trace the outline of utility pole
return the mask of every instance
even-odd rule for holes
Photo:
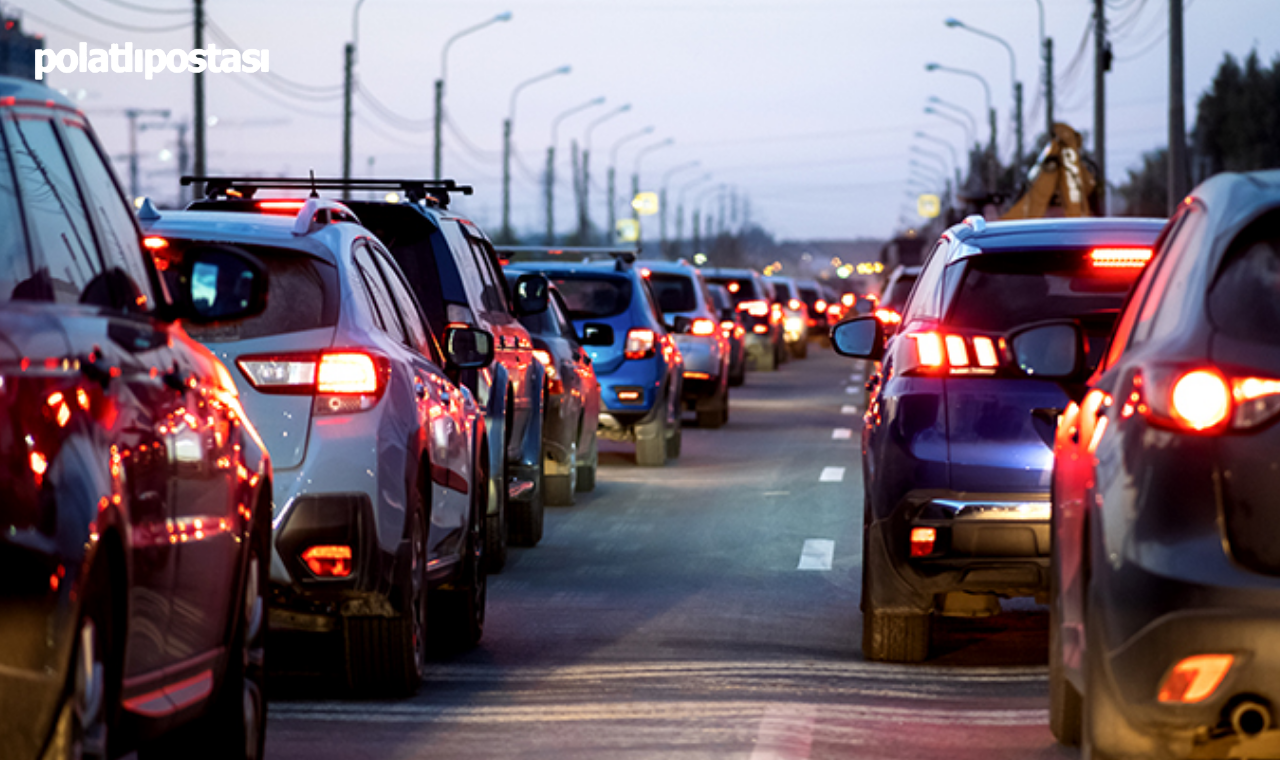
[[[683,202],[680,202],[677,207],[675,225],[675,235],[672,247],[676,259],[678,259],[683,249],[683,237],[684,209]]]
[[[510,224],[510,189],[511,171],[510,167],[511,157],[511,135],[512,125],[511,118],[506,118],[503,123],[503,168],[502,191],[503,202],[501,234],[502,242],[509,243],[514,239]]]
[[[1054,76],[1053,39],[1047,36],[1043,42],[1043,50],[1045,70],[1045,79],[1044,86],[1046,102],[1046,133],[1051,140],[1055,121],[1054,112]]]
[[[1183,6],[1181,0],[1169,0],[1170,16],[1169,36],[1170,42],[1169,138],[1168,161],[1168,211],[1171,216],[1189,191],[1188,161],[1186,143],[1184,73],[1184,49]]]
[[[577,205],[578,229],[578,235],[579,243],[585,245],[589,243],[590,230],[589,211],[590,174],[589,169],[589,150],[584,146],[579,154],[578,149],[578,142],[573,140],[575,155],[580,156],[580,170],[575,172],[574,181],[577,192],[575,197]]]
[[[345,183],[351,179],[352,141],[352,105],[354,44],[350,42],[345,44],[344,53],[344,80],[343,115],[342,177]],[[343,193],[343,199],[350,199],[350,190],[349,185],[344,184]]]
[[[548,246],[554,245],[554,173],[555,147],[553,143],[548,147],[545,174],[544,199],[546,206],[546,242]],[[574,161],[575,167],[577,162],[576,149],[574,155]]]
[[[1023,121],[1023,85],[1021,81],[1015,81],[1014,86],[1015,108],[1015,128],[1016,132],[1015,151],[1015,166],[1020,168],[1024,153],[1024,149],[1023,134],[1024,130]]]
[[[124,114],[128,120],[129,138],[129,151],[128,155],[129,169],[129,183],[130,201],[138,197],[140,193],[138,174],[139,167],[138,163],[139,157],[137,142],[137,133],[139,129],[138,118],[144,116],[154,116],[165,119],[169,118],[171,112],[167,109],[144,109],[130,108],[124,110]]]
[[[1105,12],[1105,0],[1095,0],[1095,89],[1094,128],[1095,160],[1098,169],[1097,188],[1101,213],[1105,216],[1108,210],[1107,195],[1106,148],[1106,102],[1105,77],[1111,62],[1111,53],[1107,35]],[[1173,4],[1178,4],[1182,0],[1173,0]]]
[[[444,79],[435,79],[434,96],[433,143],[433,178],[438,181],[442,178],[442,142],[441,137],[443,110]]]
[[[615,180],[616,172],[615,167],[611,165],[608,169],[607,174],[607,203],[608,215],[607,213],[608,225],[606,231],[606,239],[609,245],[613,244],[616,234],[616,213]]]
[[[194,175],[203,177],[206,173],[206,154],[205,131],[206,127],[205,106],[204,72],[194,73],[194,114],[193,121]],[[194,0],[194,49],[204,49],[204,27],[203,0]],[[194,184],[191,189],[192,201],[204,196],[202,184]]]
[[[700,230],[701,214],[699,206],[695,206],[692,215],[692,236],[693,250],[695,254],[701,252],[701,241]]]

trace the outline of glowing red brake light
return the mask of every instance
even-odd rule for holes
[[[788,308],[793,311],[801,309],[801,304],[799,300],[793,298],[788,301]]]
[[[1201,654],[1187,657],[1175,664],[1163,681],[1158,693],[1158,700],[1163,703],[1174,703],[1191,704],[1200,702],[1212,695],[1225,678],[1234,661],[1233,654]]]
[[[911,529],[910,538],[910,556],[914,558],[923,557],[933,553],[937,535],[936,529],[931,527],[915,527]]]
[[[985,368],[994,368],[999,365],[998,356],[994,342],[990,337],[984,336],[976,336],[972,340],[976,362],[979,366]]]
[[[143,239],[143,244],[145,248],[151,251],[161,250],[169,247],[169,243],[165,238],[156,236],[148,236]]]
[[[968,355],[964,339],[958,335],[946,335],[944,341],[949,365],[953,367],[967,367],[969,363]]]
[[[880,308],[875,310],[874,315],[882,324],[889,325],[893,325],[900,324],[902,320],[901,315],[896,311],[889,308]]]
[[[942,368],[944,361],[941,335],[934,332],[913,333],[909,336],[914,339],[916,348],[918,366],[926,368]]]
[[[753,300],[739,303],[737,307],[738,311],[746,311],[750,316],[757,317],[764,317],[768,316],[770,311],[769,304],[762,300]]]
[[[1171,392],[1170,409],[1176,421],[1194,431],[1204,431],[1224,423],[1232,413],[1232,394],[1227,382],[1216,370],[1200,369],[1185,373],[1174,382]]]
[[[636,328],[628,332],[624,348],[624,358],[629,359],[643,359],[653,356],[655,352],[656,335],[652,329]]]
[[[301,556],[310,571],[315,575],[319,577],[344,578],[349,576],[352,571],[351,559],[352,555],[351,547],[343,545],[321,545],[308,548]]]
[[[316,389],[319,393],[332,394],[376,394],[379,390],[379,372],[376,364],[371,356],[362,352],[324,353],[320,360],[316,375]]]
[[[259,209],[265,213],[284,214],[292,215],[300,211],[305,204],[305,201],[297,200],[282,200],[280,201],[261,201],[256,204]]]
[[[545,367],[550,367],[552,364],[552,357],[549,351],[539,349],[535,349],[532,353],[537,360]]]
[[[1153,252],[1148,248],[1099,248],[1091,251],[1089,256],[1092,266],[1098,268],[1142,268],[1151,259]]]
[[[690,331],[692,335],[699,336],[709,336],[714,335],[717,326],[713,320],[705,318],[699,318],[694,320]]]
[[[842,305],[846,307],[850,307],[854,306],[856,300],[856,296],[850,293],[846,293],[842,295],[841,300]]]
[[[818,313],[826,312],[828,305],[826,301],[822,299],[818,299],[815,303],[815,311],[820,312]]]

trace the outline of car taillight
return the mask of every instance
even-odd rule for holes
[[[713,320],[705,318],[698,318],[693,321],[690,331],[692,335],[699,336],[709,336],[714,335],[717,326]]]
[[[310,393],[314,390],[317,361],[315,354],[304,356],[274,356],[242,357],[237,361],[237,365],[255,389],[265,392]]]
[[[1234,656],[1229,654],[1200,654],[1187,657],[1176,663],[1166,676],[1158,692],[1158,700],[1163,703],[1191,704],[1200,702],[1212,695],[1223,681],[1234,661]]]
[[[564,386],[563,379],[559,377],[558,373],[555,366],[552,355],[549,351],[541,349],[536,349],[532,351],[534,356],[545,369],[547,381],[547,391],[553,395],[561,395],[564,391]]]
[[[624,355],[626,359],[642,359],[654,356],[655,352],[656,335],[652,329],[636,328],[628,332],[624,348]]]
[[[880,308],[875,310],[874,315],[883,325],[895,325],[900,324],[902,320],[901,316],[896,310],[888,308]]]
[[[902,370],[904,374],[943,374],[975,376],[994,375],[1000,365],[998,349],[994,339],[984,335],[969,336],[933,331],[907,333],[905,337],[912,342]]]
[[[169,241],[163,237],[153,236],[148,236],[143,239],[144,247],[150,251],[155,251],[164,249],[169,247]]]
[[[1152,424],[1194,433],[1216,434],[1228,429],[1247,430],[1274,419],[1280,412],[1280,380],[1260,377],[1231,377],[1212,367],[1179,368],[1155,366],[1135,375],[1131,389],[1121,408],[1120,416],[1123,420],[1140,413]]]
[[[793,298],[788,301],[788,308],[793,311],[801,309],[801,304],[799,300]]]
[[[344,545],[320,545],[311,547],[302,553],[301,558],[313,574],[319,577],[342,578],[348,577],[352,571],[351,561],[352,557],[351,547]]]
[[[1096,268],[1119,269],[1131,269],[1144,267],[1151,258],[1153,253],[1150,248],[1100,248],[1090,251],[1089,257],[1091,265]]]
[[[827,311],[828,304],[825,300],[819,299],[814,304],[815,311],[819,313],[823,313]]]
[[[856,296],[850,293],[846,293],[841,296],[841,304],[846,308],[854,306],[856,300]]]
[[[753,328],[753,332],[757,334],[763,334],[767,333],[769,329],[767,325],[755,325]]]
[[[933,553],[937,535],[936,529],[931,527],[915,527],[911,529],[910,538],[910,556],[914,558],[924,557]]]
[[[725,320],[720,323],[721,331],[727,336],[732,335],[737,325],[734,321],[729,320]]]
[[[345,352],[343,353],[326,353],[321,356],[317,372],[316,391],[323,394],[372,394],[378,392],[379,374],[375,363],[371,355],[361,352]]]
[[[742,311],[746,311],[751,317],[764,317],[768,316],[770,311],[768,303],[762,300],[755,300],[751,301],[744,301],[738,304],[737,310]]]
[[[535,358],[545,367],[552,368],[552,357],[549,351],[540,349],[536,349],[532,351]]]
[[[277,201],[261,201],[256,204],[257,208],[264,213],[273,214],[296,215],[302,208],[305,204],[305,201],[297,200],[279,200]]]
[[[390,364],[385,358],[365,351],[334,351],[317,354],[296,354],[245,356],[237,360],[237,365],[256,391],[277,394],[313,395],[316,399],[313,412],[320,414],[341,414],[371,409],[386,389],[390,373]]]

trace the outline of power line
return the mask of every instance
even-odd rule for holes
[[[103,0],[114,5],[139,12],[163,15],[191,15],[191,10],[183,8],[159,8],[134,4],[123,0]]]
[[[17,6],[10,4],[8,7],[21,13],[24,18],[31,18],[44,26],[69,35],[79,41],[84,41],[88,43],[94,43],[103,47],[108,47],[110,43],[104,41],[69,28],[61,26],[38,15]]]
[[[342,98],[343,84],[329,85],[313,85],[296,81],[274,72],[259,72],[267,79],[271,79],[283,86],[315,94],[322,99],[337,99]],[[206,14],[205,21],[206,28],[227,47],[237,49],[245,49],[240,44]]]
[[[82,15],[100,24],[127,31],[142,33],[167,33],[181,30],[193,26],[194,19],[170,26],[162,27],[148,27],[125,24],[95,14],[82,8],[68,0],[57,0],[62,4]]]

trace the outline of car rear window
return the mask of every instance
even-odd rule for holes
[[[193,338],[203,343],[231,342],[335,326],[338,318],[337,272],[333,265],[307,256],[280,249],[246,246],[268,269],[269,295],[266,308],[260,315],[228,324],[204,327],[187,324],[186,329]],[[169,282],[171,290],[176,288],[177,282]]]
[[[883,306],[900,312],[907,300],[917,278],[915,275],[904,275],[897,280],[890,286],[888,294],[883,302]]]
[[[632,294],[632,286],[629,280],[622,277],[616,277],[581,275],[552,275],[551,280],[559,290],[568,308],[570,319],[605,318],[615,316],[625,311],[630,305]]]
[[[1085,320],[1092,332],[1109,326],[1122,306],[1129,289],[1140,273],[1140,268],[1109,268],[1092,266],[1087,250],[1052,252],[1015,252],[983,255],[967,259],[961,281],[952,298],[947,323],[950,327],[1002,333],[1022,325],[1049,319],[1070,318]]]
[[[729,276],[710,276],[706,278],[708,282],[724,285],[729,293],[734,305],[747,301],[756,300],[761,297],[756,291],[753,278],[747,277],[740,278]]]
[[[1252,225],[1230,248],[1222,270],[1209,292],[1208,304],[1211,320],[1223,333],[1245,341],[1275,345],[1280,344],[1280,213],[1273,212]]]
[[[773,283],[777,296],[779,300],[789,300],[797,296],[788,282],[774,280]]]
[[[664,313],[673,313],[693,311],[697,309],[698,303],[694,282],[690,277],[677,274],[655,273],[650,274],[649,281],[660,308]]]

